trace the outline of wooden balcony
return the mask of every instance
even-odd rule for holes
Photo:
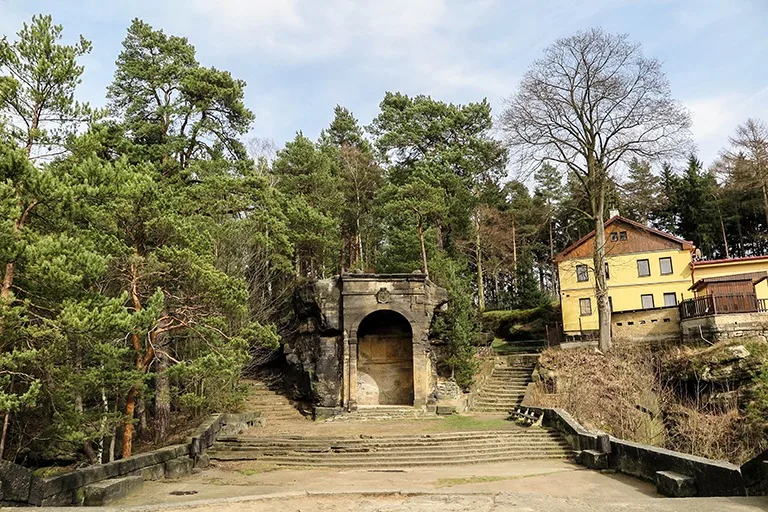
[[[708,295],[682,301],[679,305],[680,319],[682,320],[722,314],[741,313],[768,312],[768,305],[766,299],[759,299],[753,294],[735,294],[733,295]]]

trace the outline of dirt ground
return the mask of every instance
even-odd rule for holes
[[[658,495],[652,485],[624,475],[594,472],[564,461],[521,461],[508,463],[388,470],[279,469],[252,462],[220,464],[178,481],[146,482],[141,493],[118,502],[119,509],[147,510],[161,508],[168,511],[194,509],[200,512],[235,512],[256,510],[270,512],[341,510],[346,511],[412,511],[508,510],[585,511],[589,510],[656,511],[690,510],[695,511],[768,511],[768,498],[665,499]]]

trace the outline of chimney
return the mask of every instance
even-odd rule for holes
[[[619,210],[617,209],[611,209],[609,212],[609,218],[618,217],[619,215]]]

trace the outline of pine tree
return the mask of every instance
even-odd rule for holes
[[[0,41],[0,112],[10,120],[10,133],[19,146],[23,147],[28,157],[33,158],[59,153],[66,138],[74,133],[78,124],[86,120],[90,112],[88,105],[74,101],[75,88],[80,84],[83,69],[76,60],[91,51],[91,43],[81,36],[75,45],[62,45],[63,29],[61,25],[54,25],[51,16],[32,16],[30,24],[24,23],[17,35],[19,39],[12,43],[4,38]]]
[[[314,143],[299,132],[278,154],[273,166],[273,173],[277,181],[277,188],[286,198],[286,213],[293,250],[295,271],[297,276],[317,278],[330,275],[340,270],[341,237],[339,231],[339,219],[343,201],[340,189],[339,178],[333,174],[333,161],[328,154],[318,149]]]
[[[658,202],[659,188],[658,182],[651,169],[650,163],[633,158],[628,165],[629,174],[628,179],[622,187],[624,196],[623,203],[625,210],[624,215],[631,219],[644,224],[648,224],[653,216],[653,211]]]

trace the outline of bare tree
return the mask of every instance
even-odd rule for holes
[[[604,215],[606,191],[614,172],[633,157],[652,160],[679,156],[690,148],[690,118],[686,110],[671,98],[669,84],[657,60],[644,57],[639,44],[630,42],[627,35],[610,34],[597,27],[559,40],[545,50],[543,58],[537,60],[523,78],[517,92],[508,99],[499,121],[513,152],[522,164],[533,165],[548,161],[557,163],[578,179],[589,202],[589,211],[580,212],[595,223],[593,259],[599,322],[599,346],[602,351],[610,348],[610,310],[604,265],[605,257]]]
[[[719,162],[715,164],[716,170],[724,173],[731,183],[736,187],[754,190],[759,188],[763,197],[763,205],[767,229],[768,227],[768,128],[762,121],[750,118],[737,127],[735,135],[729,138],[730,148],[721,152]]]

